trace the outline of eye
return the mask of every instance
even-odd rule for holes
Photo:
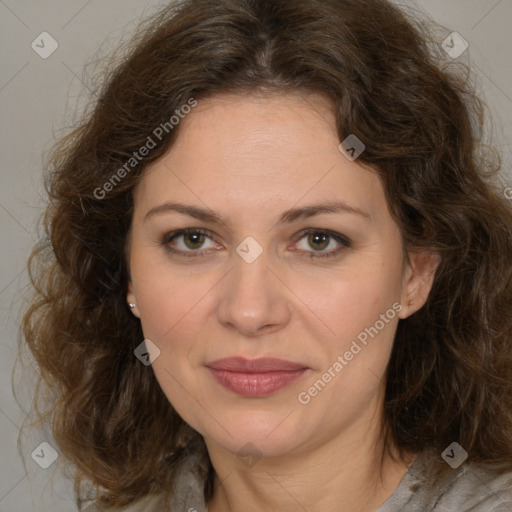
[[[214,249],[220,247],[213,241],[213,237],[212,233],[206,230],[194,228],[185,229],[176,231],[166,234],[162,242],[168,251],[175,253],[182,254],[186,256],[203,256],[205,251],[203,250]],[[209,244],[204,244],[209,241]]]
[[[328,257],[335,256],[343,250],[351,246],[351,243],[349,239],[341,234],[329,231],[317,229],[311,229],[303,232],[296,245],[300,251],[307,253],[307,257]],[[305,241],[305,243],[301,243],[301,241]]]
[[[166,250],[171,253],[188,257],[206,256],[212,249],[217,250],[223,248],[213,240],[214,236],[210,231],[197,228],[188,228],[169,233],[164,236],[162,243]],[[322,257],[330,257],[335,256],[343,250],[351,246],[350,240],[339,233],[318,229],[310,229],[302,233],[292,250],[304,253],[305,256],[313,258]]]

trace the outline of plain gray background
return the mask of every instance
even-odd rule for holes
[[[89,85],[83,73],[85,63],[90,61],[100,48],[103,55],[135,27],[141,16],[151,13],[166,2],[125,0],[102,2],[98,0],[0,0],[1,53],[0,84],[1,152],[0,223],[2,231],[0,278],[0,312],[2,320],[0,370],[0,512],[22,512],[41,511],[64,512],[76,510],[71,487],[61,473],[60,459],[47,469],[42,469],[30,457],[31,452],[43,441],[51,442],[50,436],[41,432],[33,438],[22,429],[21,437],[24,442],[25,467],[18,452],[17,439],[25,415],[14,399],[11,384],[11,374],[16,354],[19,321],[27,284],[26,259],[31,248],[38,238],[36,223],[43,206],[42,169],[44,154],[63,133],[63,129],[74,120],[83,89]],[[490,130],[494,136],[494,143],[503,156],[503,188],[512,186],[512,150],[510,142],[512,131],[512,0],[417,0],[416,4],[447,28],[446,35],[455,30],[469,42],[468,54],[477,77],[480,91],[487,103],[491,117]],[[43,32],[47,32],[58,42],[58,49],[46,59],[41,58],[30,45]],[[30,388],[19,383],[17,390],[24,406],[30,402]]]

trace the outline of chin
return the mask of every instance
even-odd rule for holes
[[[281,414],[277,419],[275,414],[265,413],[252,413],[245,412],[241,416],[233,415],[225,415],[228,433],[216,424],[216,429],[198,429],[207,442],[209,439],[226,450],[242,457],[253,455],[257,457],[277,457],[290,453],[305,442],[305,432],[294,424],[293,414],[286,418],[289,413]]]

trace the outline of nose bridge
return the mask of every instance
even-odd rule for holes
[[[226,326],[237,330],[246,335],[256,335],[264,329],[283,327],[289,321],[290,309],[283,286],[269,268],[269,251],[256,244],[254,240],[246,239],[238,246],[233,258],[233,268],[229,275],[226,285],[219,303],[218,312],[219,321]]]

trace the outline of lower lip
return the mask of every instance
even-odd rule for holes
[[[223,386],[229,390],[240,395],[251,397],[262,397],[273,393],[291,384],[301,377],[307,370],[306,368],[294,371],[276,371],[261,373],[242,373],[208,368],[212,373],[215,379]]]

